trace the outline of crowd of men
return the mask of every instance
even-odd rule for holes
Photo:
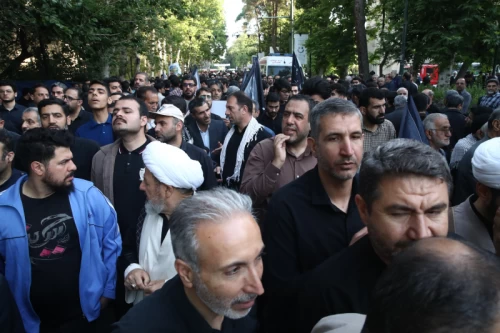
[[[290,77],[263,76],[265,106],[240,91],[241,79],[236,75],[171,76],[163,80],[139,71],[130,83],[115,77],[68,86],[57,81],[50,88],[38,83],[26,94],[18,96],[15,82],[0,81],[0,309],[1,332],[56,333],[91,332],[341,332],[496,332],[500,326],[500,209],[500,85],[497,77],[486,78],[486,94],[473,102],[463,78],[455,78],[456,90],[447,91],[442,109],[429,88],[420,93],[411,74],[362,77],[313,77],[298,85]],[[402,121],[414,106],[428,143],[404,138]],[[225,119],[210,111],[215,100],[226,100]]]

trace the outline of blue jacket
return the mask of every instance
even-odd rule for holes
[[[69,198],[73,216],[79,236],[82,255],[79,280],[80,298],[82,310],[88,320],[92,321],[98,318],[100,314],[100,297],[114,299],[116,283],[116,263],[121,251],[121,240],[115,210],[105,196],[90,182],[80,179],[74,179],[74,189],[69,193]],[[20,195],[20,187],[28,177],[23,176],[7,190],[0,194],[0,272],[4,274],[18,306],[27,333],[38,333],[40,322],[30,303],[31,269],[28,241],[24,211]]]

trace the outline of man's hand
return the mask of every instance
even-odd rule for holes
[[[350,246],[352,246],[354,244],[366,235],[368,234],[368,232],[367,227],[364,227],[354,235],[349,245]]]
[[[223,144],[220,142],[218,142],[218,148],[214,149],[211,153],[211,155],[216,155],[220,154],[221,150],[222,150]]]
[[[498,208],[494,217],[493,222],[493,241],[497,256],[500,256],[500,208]]]
[[[283,134],[279,134],[275,136],[274,141],[274,158],[272,162],[272,163],[276,168],[281,169],[281,168],[285,162],[286,156],[286,142],[290,137]]]
[[[149,283],[144,290],[145,297],[146,296],[148,296],[157,290],[162,288],[165,282],[164,280],[154,280]]]
[[[144,290],[146,287],[150,282],[150,278],[148,273],[142,269],[134,269],[129,273],[125,279],[125,287],[129,290]]]
[[[218,183],[222,183],[223,179],[222,181],[221,171],[221,167],[219,166],[218,166],[214,169],[214,173],[215,172],[217,176],[216,175],[216,179]]]

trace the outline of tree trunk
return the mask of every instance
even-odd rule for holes
[[[140,67],[141,61],[140,56],[137,52],[135,55],[135,73],[140,72]]]
[[[465,60],[462,65],[457,75],[457,78],[463,78],[469,67],[472,65],[472,61],[470,60]]]
[[[277,18],[273,18],[272,21],[272,47],[274,50],[274,52],[276,52],[277,40]],[[276,17],[278,13],[277,7],[278,8],[277,0],[274,0],[272,3],[273,8],[272,12],[272,16]]]
[[[0,74],[0,78],[14,78],[21,64],[27,59],[34,55],[28,50],[28,43],[25,31],[22,27],[19,31],[19,37],[21,52],[17,57],[13,59],[10,63]]]
[[[379,65],[379,75],[382,76],[383,74],[383,69],[388,60],[389,52],[390,51],[386,50],[384,51],[384,55],[380,64]]]
[[[359,73],[363,75],[364,79],[367,79],[369,75],[369,67],[368,54],[366,33],[365,24],[365,0],[354,0],[354,14],[355,20],[356,42],[358,57]]]

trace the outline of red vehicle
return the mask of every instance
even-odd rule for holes
[[[432,64],[423,64],[421,68],[420,76],[423,80],[428,74],[430,78],[430,84],[432,85],[436,85],[438,84],[439,74],[439,70],[438,65]]]

